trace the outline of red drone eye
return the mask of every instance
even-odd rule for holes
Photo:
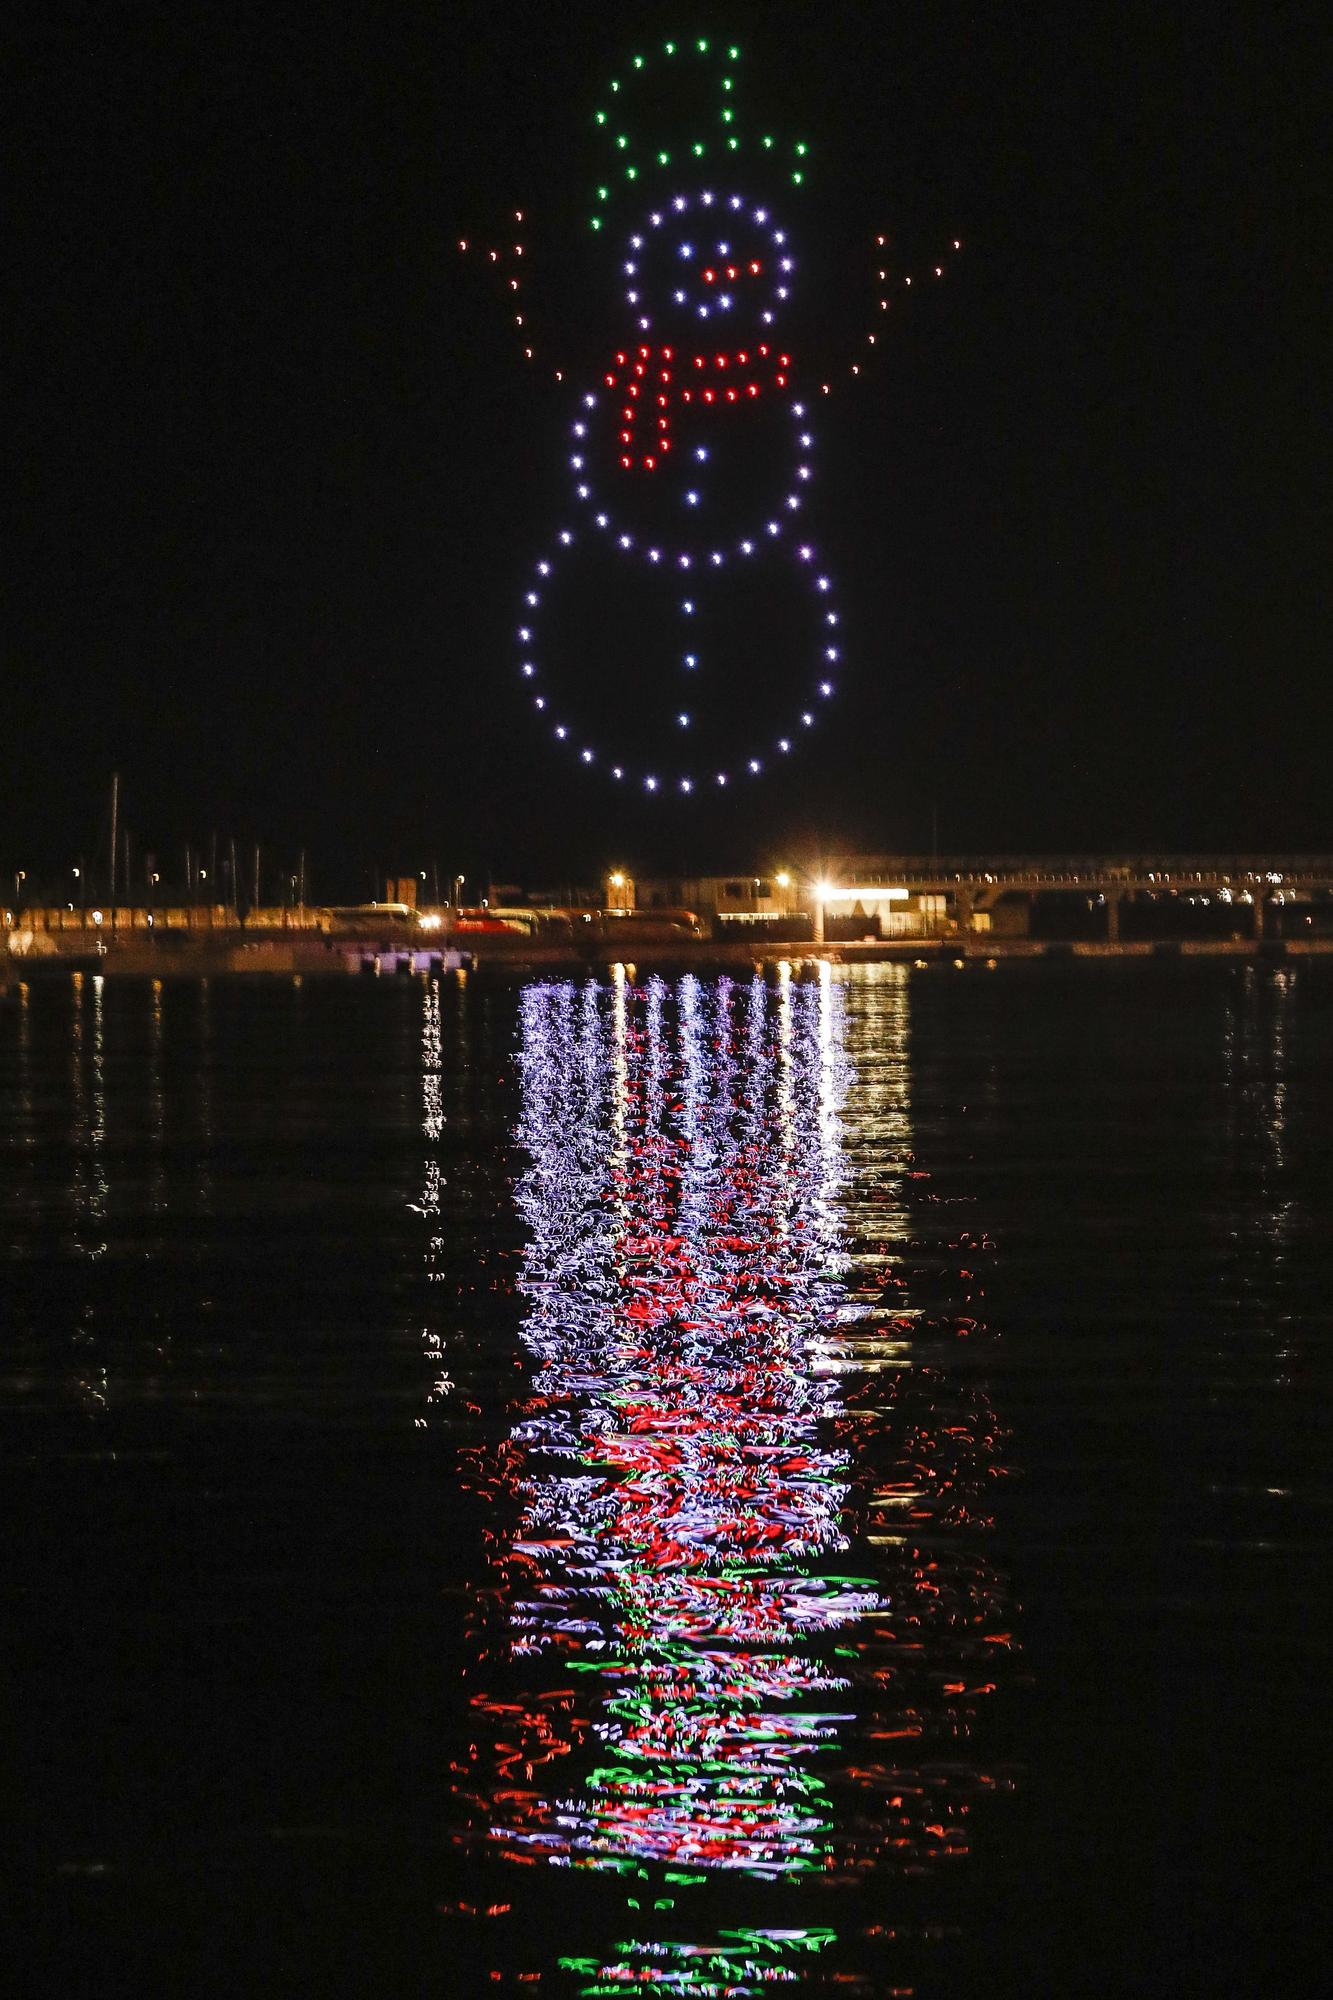
[[[703,274],[704,281],[710,283],[715,282],[716,273],[711,269],[706,269]]]

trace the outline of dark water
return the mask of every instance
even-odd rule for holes
[[[932,1996],[1321,1991],[1332,1479],[1329,1458],[1333,980],[1318,969],[1075,966],[636,984],[54,984],[0,1000],[0,1221],[10,1797],[19,1906],[6,1956],[25,1993],[759,1994],[770,1989]]]

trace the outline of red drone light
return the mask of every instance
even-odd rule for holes
[[[792,357],[782,353],[773,372],[769,346],[762,342],[755,351],[695,353],[686,358],[696,371],[715,373],[742,371],[745,379],[718,389],[672,388],[672,368],[663,364],[673,361],[674,349],[640,346],[637,359],[631,363],[623,353],[615,356],[621,376],[611,373],[605,377],[609,387],[621,382],[627,402],[620,414],[625,427],[618,432],[622,469],[634,469],[632,450],[641,384],[654,375],[661,386],[652,398],[659,414],[656,428],[663,434],[653,441],[653,448],[637,460],[642,470],[652,470],[669,447],[672,403],[734,403],[758,398],[763,387],[787,388]]]

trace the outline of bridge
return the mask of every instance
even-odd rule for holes
[[[1281,912],[1290,912],[1308,932],[1333,932],[1333,855],[1149,854],[968,855],[949,857],[863,855],[846,858],[820,883],[826,915],[879,907],[885,934],[905,934],[913,912],[932,917],[959,936],[1030,934],[1037,911],[1082,903],[1107,941],[1118,942],[1125,925],[1149,935],[1180,925],[1259,938],[1288,929]]]

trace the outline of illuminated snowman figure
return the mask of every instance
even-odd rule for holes
[[[833,583],[805,524],[815,445],[808,390],[802,391],[783,332],[784,313],[797,279],[797,259],[782,218],[769,199],[740,189],[741,175],[802,186],[807,146],[780,148],[770,135],[748,143],[736,129],[732,72],[739,50],[720,51],[718,124],[684,149],[642,153],[620,127],[621,83],[609,84],[610,109],[596,111],[637,212],[617,246],[627,331],[604,364],[600,380],[580,393],[568,439],[575,511],[533,566],[517,626],[518,669],[535,716],[578,762],[648,792],[689,792],[758,777],[792,755],[836,693],[841,651]],[[553,595],[592,544],[637,568],[646,622],[668,620],[670,669],[667,683],[633,689],[640,706],[665,698],[661,734],[653,754],[636,766],[616,745],[599,742],[594,718],[579,709],[578,693],[552,639]],[[782,564],[781,659],[766,685],[756,646],[709,644],[723,596],[777,587],[773,564]],[[726,728],[738,710],[762,717],[751,741],[720,750],[717,717]],[[520,306],[522,245],[490,254]],[[666,64],[710,57],[710,43],[664,43]],[[610,241],[613,187],[601,186],[591,228]],[[701,766],[695,753],[701,711],[710,712],[712,756]],[[634,57],[634,72],[660,68],[663,58]],[[745,700],[743,677],[766,698]]]

